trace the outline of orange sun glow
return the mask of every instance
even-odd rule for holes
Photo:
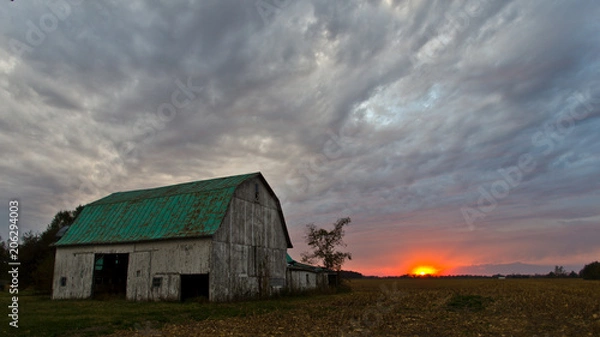
[[[422,276],[430,275],[434,275],[439,271],[435,268],[430,266],[418,266],[412,269],[412,274]]]

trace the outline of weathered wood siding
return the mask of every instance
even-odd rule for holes
[[[80,299],[89,298],[92,293],[92,282],[94,263],[94,254],[86,250],[68,249],[60,248],[56,250],[55,262],[55,269],[53,285],[53,298],[58,299]],[[60,287],[60,278],[66,277],[66,286]]]
[[[223,301],[260,296],[268,296],[278,291],[285,286],[286,255],[287,243],[277,203],[267,188],[260,179],[251,179],[239,186],[229,206],[228,212],[221,226],[213,237],[211,260],[210,285],[210,301]]]
[[[300,292],[320,288],[326,288],[328,285],[328,274],[325,272],[317,272],[299,269],[289,268],[288,267],[287,272],[286,285],[288,290],[292,292]]]
[[[130,244],[78,246],[74,247],[57,247],[53,286],[53,299],[82,298],[88,298],[92,296],[94,261],[95,254],[106,254],[129,253],[126,298],[132,300],[180,300],[180,274],[201,274],[209,272],[209,258],[211,243],[209,238],[198,239],[175,240]],[[161,287],[152,287],[152,281],[153,277],[162,277]],[[61,286],[60,281],[61,277],[67,277],[66,286]]]

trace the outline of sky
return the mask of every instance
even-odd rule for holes
[[[384,1],[332,0],[91,1],[73,0],[17,1],[0,4],[0,194],[0,218],[8,219],[8,201],[19,200],[19,232],[42,232],[58,210],[71,210],[114,192],[261,171],[281,201],[294,248],[289,253],[297,259],[307,248],[303,240],[307,223],[327,228],[340,217],[351,217],[343,249],[354,255],[343,267],[370,275],[398,275],[410,272],[415,265],[429,264],[447,275],[460,266],[507,264],[581,266],[600,259],[600,28],[600,5],[595,1]],[[5,220],[0,235],[7,239],[9,223]]]

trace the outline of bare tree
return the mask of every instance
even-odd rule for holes
[[[557,277],[566,277],[567,275],[567,273],[563,266],[557,266],[559,265],[555,266],[554,273],[556,276]]]
[[[307,225],[307,230],[305,238],[308,245],[312,248],[312,252],[305,252],[301,254],[302,262],[313,264],[321,262],[324,268],[337,271],[339,273],[343,264],[347,260],[351,260],[351,254],[347,252],[343,252],[337,251],[338,247],[347,247],[343,240],[344,233],[344,226],[348,225],[352,220],[348,217],[338,219],[334,224],[334,228],[330,231],[317,227],[312,223]]]

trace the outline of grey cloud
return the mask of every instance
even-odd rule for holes
[[[0,122],[3,153],[12,155],[12,161],[1,163],[3,200],[18,194],[35,211],[29,221],[40,229],[58,211],[118,190],[148,187],[261,169],[282,198],[291,233],[300,235],[303,222],[330,222],[343,213],[357,219],[354,230],[382,237],[395,235],[399,228],[411,231],[410,223],[433,227],[430,234],[466,227],[459,208],[476,205],[480,186],[487,188],[501,177],[497,170],[518,164],[519,155],[529,153],[536,159],[537,168],[523,176],[521,182],[481,222],[481,227],[511,228],[530,218],[540,227],[597,215],[598,143],[597,46],[598,5],[586,1],[542,3],[471,1],[462,6],[444,1],[349,1],[339,2],[302,0],[291,3],[264,22],[254,2],[221,1],[185,2],[82,3],[35,47],[19,56],[10,47],[11,38],[27,43],[28,19],[36,24],[49,8],[25,3],[1,7],[3,35],[0,50],[7,63],[0,62],[0,98],[5,103]],[[542,139],[553,148],[532,142],[532,137],[556,122],[575,107],[586,116],[575,121],[570,133]],[[189,78],[200,91],[170,118],[161,117],[159,110]],[[472,239],[494,245],[493,234],[482,234],[476,224]],[[348,234],[358,253],[368,255],[369,244]],[[563,233],[551,232],[547,239],[550,243]],[[552,253],[540,248],[536,258]],[[574,100],[573,93],[582,93],[583,101]]]

